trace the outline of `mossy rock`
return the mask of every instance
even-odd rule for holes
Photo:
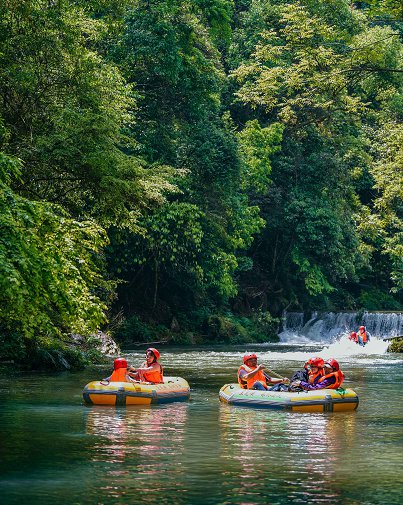
[[[388,348],[388,352],[401,353],[403,353],[403,337],[397,337],[399,338],[394,338]]]

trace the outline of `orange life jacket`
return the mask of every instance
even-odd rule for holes
[[[110,382],[129,382],[126,373],[127,375],[127,368],[120,368],[118,369],[113,371],[113,372],[109,379]]]
[[[266,386],[266,378],[262,370],[259,370],[259,372],[255,374],[252,378],[246,379],[242,379],[240,376],[240,371],[243,370],[247,372],[245,373],[249,373],[257,368],[258,367],[252,368],[251,368],[244,364],[239,367],[238,372],[238,382],[242,388],[247,389],[251,389],[256,381],[258,381],[262,382],[262,384]]]
[[[366,343],[368,339],[367,337],[367,333],[365,330],[363,333],[359,333],[358,336],[361,337],[363,343]]]
[[[144,371],[142,372],[143,380],[147,382],[151,382],[155,384],[162,383],[163,383],[163,370],[162,366],[158,363],[159,368],[158,370]]]
[[[316,384],[320,378],[324,375],[324,371],[323,368],[318,368],[318,370],[315,374],[310,371],[309,372],[308,379],[308,383],[311,384]]]
[[[318,384],[319,383],[331,377],[335,377],[335,383],[330,385],[325,388],[330,389],[336,389],[340,387],[344,380],[344,376],[343,371],[339,370],[325,375],[318,380]]]

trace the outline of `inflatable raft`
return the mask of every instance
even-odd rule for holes
[[[220,389],[219,396],[220,400],[231,405],[235,405],[252,407],[305,412],[324,412],[347,411],[357,409],[359,401],[357,394],[351,389],[325,389],[313,391],[289,392],[264,391],[243,389],[237,384],[227,384]]]
[[[186,380],[179,377],[164,377],[164,382],[160,384],[155,384],[140,382],[117,382],[97,381],[91,382],[84,387],[83,394],[84,401],[88,404],[122,406],[135,405],[146,405],[178,401],[184,401],[188,399],[190,395],[190,387]]]

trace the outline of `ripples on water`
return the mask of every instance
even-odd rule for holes
[[[190,349],[162,350],[166,374],[187,377],[192,388],[191,402],[148,407],[114,408],[82,405],[81,390],[86,383],[96,378],[93,371],[49,376],[34,374],[19,375],[13,380],[4,377],[0,387],[0,398],[3,403],[1,418],[0,477],[1,503],[59,504],[240,504],[322,504],[326,505],[363,504],[400,504],[403,496],[401,489],[402,461],[402,411],[400,393],[402,371],[400,355],[387,355],[368,347],[363,351],[342,342],[329,347],[284,345],[250,346],[270,368],[288,377],[312,354],[338,357],[347,376],[347,386],[355,388],[361,400],[357,412],[318,414],[303,414],[234,407],[218,403],[218,389],[225,383],[233,381],[246,348],[203,350]],[[142,361],[144,352],[127,352],[126,356],[133,365]],[[100,368],[99,378],[109,371]]]

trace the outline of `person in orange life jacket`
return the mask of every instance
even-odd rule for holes
[[[370,340],[370,336],[368,331],[367,333],[365,326],[360,326],[359,329],[357,336],[358,338],[358,342],[360,346],[365,346]]]
[[[110,376],[101,380],[108,382],[132,382],[127,372],[127,362],[124,358],[120,358],[120,357],[114,360],[114,370]]]
[[[315,385],[324,374],[323,368],[324,364],[324,360],[320,357],[316,356],[309,359],[305,364],[304,368],[308,369],[307,379],[304,378],[291,381],[291,388],[299,388],[297,387],[303,388],[302,384],[308,384]]]
[[[243,358],[243,363],[238,371],[238,382],[243,389],[268,390],[267,382],[274,384],[282,384],[289,381],[287,378],[279,379],[268,377],[262,370],[266,367],[263,364],[257,365],[257,355],[253,353],[246,353]]]
[[[322,375],[318,375],[316,379],[312,383],[300,381],[299,386],[306,390],[333,389],[340,388],[344,380],[344,375],[340,368],[339,363],[335,359],[331,358],[325,362],[323,366],[324,374]]]
[[[143,382],[151,382],[155,384],[163,383],[163,369],[161,365],[158,361],[160,357],[160,354],[158,350],[154,348],[148,348],[146,351],[146,360],[140,367],[136,368],[130,367],[128,370],[130,377],[138,381]]]

